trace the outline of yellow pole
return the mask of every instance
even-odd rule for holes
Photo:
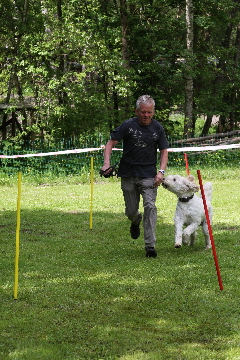
[[[93,221],[92,217],[93,219],[93,191],[94,179],[93,162],[93,157],[91,157],[90,176],[90,229],[91,231],[93,227],[92,223]]]
[[[18,289],[18,272],[19,256],[19,252],[20,234],[20,207],[21,189],[21,181],[22,175],[20,171],[18,174],[18,189],[17,208],[17,217],[16,236],[16,245],[15,264],[15,272],[14,291],[14,299],[17,299]]]

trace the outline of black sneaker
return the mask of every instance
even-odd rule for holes
[[[146,250],[146,257],[151,257],[155,258],[157,257],[157,253],[155,249],[153,248],[155,247],[147,247]]]
[[[137,224],[131,223],[130,230],[131,237],[134,239],[137,239],[140,235],[140,226],[139,228],[140,222]]]

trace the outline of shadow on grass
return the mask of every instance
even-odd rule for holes
[[[177,250],[173,245],[174,229],[172,225],[162,223],[160,216],[157,227],[158,241],[157,245],[158,255],[157,259],[147,259],[144,255],[144,247],[142,235],[134,242],[129,235],[129,223],[124,214],[114,213],[110,211],[94,212],[93,217],[93,229],[89,230],[89,213],[38,210],[30,211],[22,209],[21,216],[19,278],[19,297],[17,301],[12,300],[14,251],[15,251],[15,212],[3,212],[1,220],[2,258],[1,264],[2,288],[1,300],[3,309],[2,328],[3,339],[0,353],[3,359],[31,360],[40,359],[72,360],[83,359],[148,359],[233,359],[239,352],[239,278],[237,266],[231,268],[225,291],[219,291],[211,250],[204,251],[204,243],[201,235],[194,248],[185,247]],[[231,261],[228,251],[236,241],[234,235],[229,243],[219,243],[220,257],[227,260],[222,263],[224,278]],[[223,232],[220,236],[224,238],[227,224],[220,224]]]

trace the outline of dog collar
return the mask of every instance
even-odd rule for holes
[[[194,196],[194,195],[193,193],[190,197],[182,198],[178,198],[180,202],[187,202],[193,198]]]

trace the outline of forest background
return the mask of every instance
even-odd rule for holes
[[[124,120],[133,115],[136,99],[143,94],[149,94],[156,100],[156,118],[163,124],[169,137],[180,138],[196,135],[196,121],[200,116],[203,120],[200,135],[205,135],[211,132],[226,132],[239,129],[239,116],[240,104],[239,100],[240,74],[239,62],[240,46],[240,0],[90,0],[86,1],[68,0],[2,0],[0,4],[0,119],[1,123],[0,132],[1,143],[12,141],[17,142],[40,139],[55,141],[63,138],[80,140],[90,136],[101,134],[108,136],[110,131]],[[180,117],[172,116],[177,113]]]

